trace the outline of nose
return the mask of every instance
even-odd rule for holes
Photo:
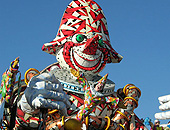
[[[98,35],[95,36],[89,39],[87,39],[87,41],[83,51],[83,53],[90,55],[95,55],[97,50],[99,37]]]

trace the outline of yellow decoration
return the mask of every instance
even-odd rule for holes
[[[80,76],[79,72],[79,68],[77,71],[71,68],[70,71],[75,77],[76,77]]]
[[[117,124],[119,125],[125,130],[125,127],[121,124]]]
[[[128,117],[121,112],[120,111],[116,111],[116,113],[118,113],[124,117],[125,117],[127,121],[129,121]]]
[[[64,125],[64,121],[65,117],[63,116],[62,116],[62,127]]]
[[[136,104],[136,107],[135,108],[139,107],[138,106],[138,101],[132,97],[125,97],[124,100],[125,102],[128,98],[129,99],[133,100]]]
[[[139,97],[141,96],[141,91],[138,87],[134,86],[128,88],[131,89],[137,89],[138,90],[140,94]]]
[[[59,110],[55,109],[53,110],[48,112],[48,114],[52,114],[58,111]]]
[[[17,57],[14,61],[13,66],[12,64],[12,69],[16,67],[15,66],[19,63],[19,57]]]
[[[108,129],[110,126],[110,118],[107,116],[104,118],[108,119],[107,126],[105,130],[109,130]]]
[[[85,119],[86,128],[88,129],[88,124],[89,122],[88,115]]]
[[[141,96],[141,90],[133,84],[127,84],[123,89],[124,95],[125,93],[126,97],[130,89],[137,89],[138,90],[140,94],[139,97]],[[126,87],[131,86],[128,88]]]
[[[27,78],[27,74],[28,75],[30,71],[34,71],[38,74],[35,75],[41,74],[40,73],[37,69],[31,68],[29,69],[25,72],[24,78],[26,78],[24,80],[26,84],[27,85],[28,85],[29,79]]]

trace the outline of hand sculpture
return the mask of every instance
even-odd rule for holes
[[[21,108],[24,111],[28,113],[33,113],[36,109],[43,108],[48,108],[62,110],[61,112],[63,115],[67,115],[67,109],[70,105],[70,102],[68,101],[69,97],[63,90],[63,86],[61,84],[59,80],[55,79],[54,75],[53,75],[50,73],[44,73],[33,77],[28,84],[28,86],[20,102]]]

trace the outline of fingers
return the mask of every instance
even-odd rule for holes
[[[64,91],[60,92],[50,91],[52,90],[40,89],[41,90],[34,88],[32,89],[28,88],[25,94],[28,102],[30,103],[35,99],[39,97],[45,98],[46,99],[50,99],[50,100],[52,99],[57,101],[61,101],[65,103],[67,107],[67,108],[71,106],[69,105],[71,105],[69,101],[69,97]]]
[[[28,85],[28,87],[40,89],[44,89],[51,90],[59,92],[63,91],[63,85],[60,85],[62,84],[58,81],[54,82],[50,82],[53,80],[49,81],[44,79],[46,78],[43,79],[42,77],[42,73],[41,75],[35,76],[31,79]]]
[[[47,90],[43,92],[46,92],[44,93],[43,93],[43,97],[47,99],[51,99],[64,102],[66,104],[67,108],[71,106],[70,102],[69,101],[69,97],[63,90],[63,93],[56,92]]]
[[[36,98],[32,101],[32,105],[36,108],[34,109],[44,108],[48,108],[46,109],[50,108],[53,109],[57,109],[61,111],[64,116],[67,116],[67,111],[65,103],[64,103],[61,101],[51,101],[50,99],[46,99],[42,97],[38,97]]]
[[[55,84],[48,81],[45,81],[45,89],[50,90],[56,91],[59,92],[63,91],[63,85],[62,87],[61,83]]]
[[[41,75],[35,76],[31,79],[25,92],[25,96],[29,105],[36,109],[39,108],[49,108],[61,110],[65,114],[67,114],[66,108],[69,108],[71,105],[69,101],[69,96],[63,91],[63,87],[60,82],[60,81],[56,79],[54,75],[50,73],[42,73]],[[50,100],[53,99],[54,101]]]

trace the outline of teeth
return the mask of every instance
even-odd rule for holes
[[[77,54],[76,52],[72,52],[74,53],[74,56],[76,60],[78,63],[79,64],[85,67],[92,67],[96,65],[99,61],[100,59],[98,55],[97,58],[99,59],[95,59],[94,57],[88,55],[86,56],[83,55],[82,57],[83,57],[90,60],[95,60],[93,61],[89,61],[82,58],[78,55]],[[88,57],[87,58],[87,56],[88,56]]]
[[[80,49],[80,47],[75,47],[73,48],[73,52],[78,54],[80,56],[85,58],[86,59],[91,60],[91,61],[96,59],[99,58],[102,53],[100,50],[97,50],[95,55],[88,55],[84,53],[82,53],[83,49],[81,49],[85,47],[83,46],[82,45]]]

